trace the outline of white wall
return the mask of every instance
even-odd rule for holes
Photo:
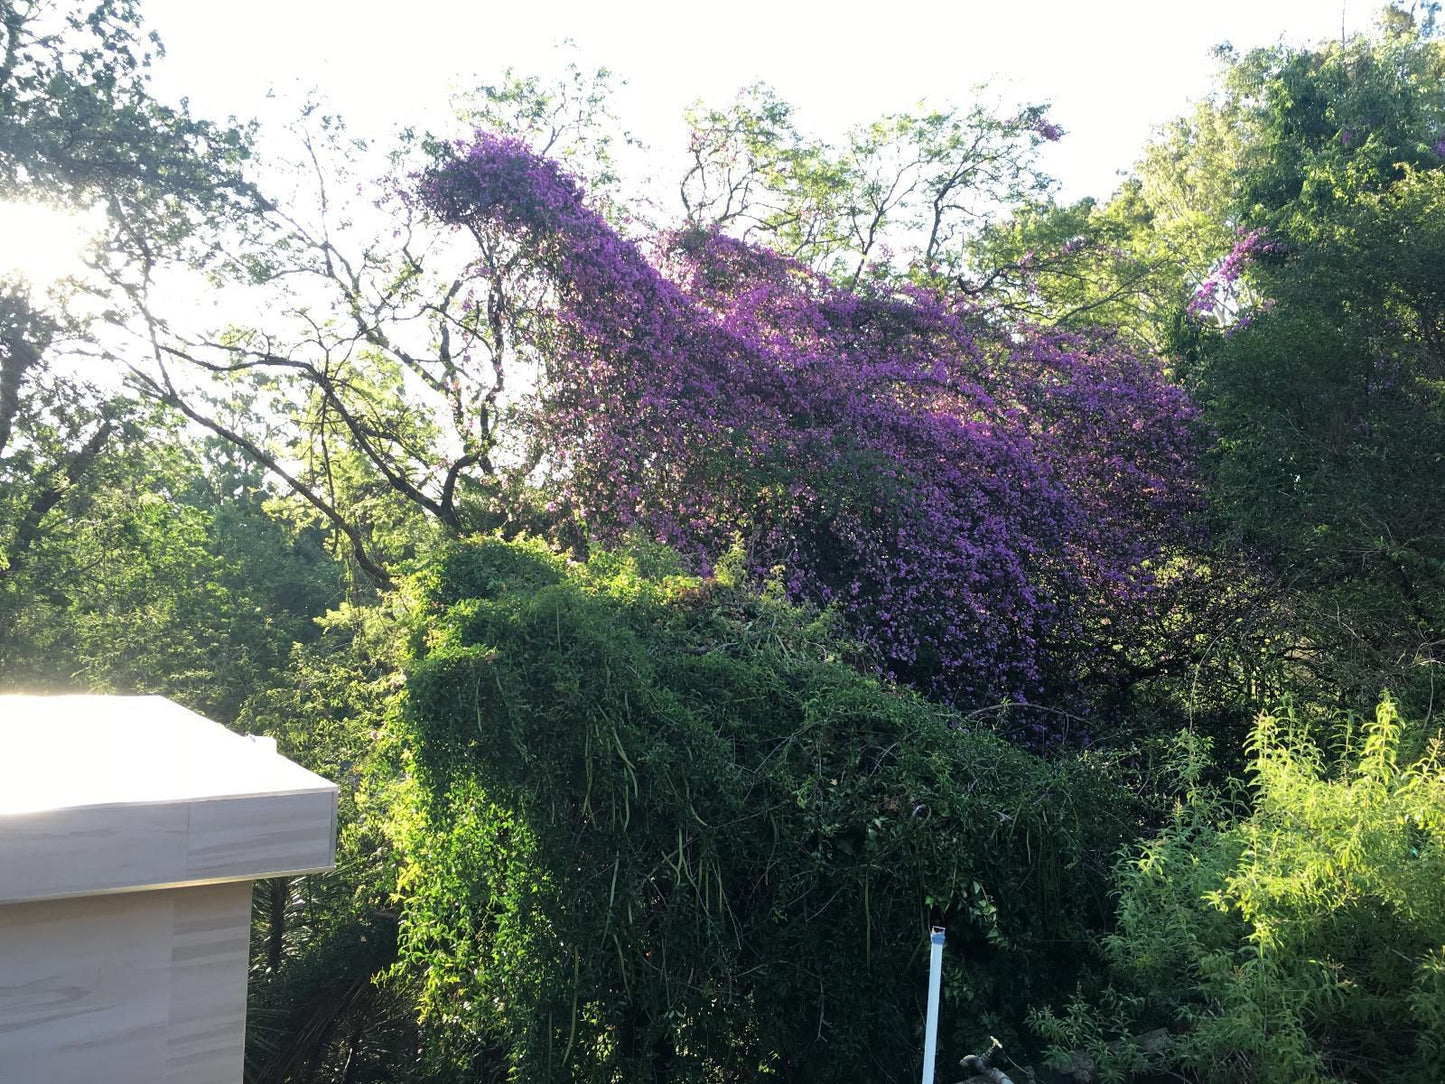
[[[7,1084],[239,1084],[242,1076],[251,885],[250,881],[184,888],[0,905],[0,1082]]]

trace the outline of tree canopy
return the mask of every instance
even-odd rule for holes
[[[0,0],[0,198],[83,210],[100,225],[80,269],[61,283],[0,280],[0,682],[7,688],[165,693],[230,724],[260,731],[341,786],[338,873],[274,879],[256,887],[247,1082],[892,1080],[917,1076],[925,930],[947,925],[944,1056],[982,1053],[996,1035],[1019,1065],[1044,1053],[1080,1081],[1167,1071],[1190,1079],[1425,1081],[1440,1067],[1439,674],[1445,613],[1445,60],[1433,3],[1385,9],[1376,33],[1313,45],[1219,50],[1216,86],[1152,138],[1115,192],[1063,204],[1040,153],[1065,135],[1044,104],[928,103],[820,139],[769,85],[690,108],[680,170],[660,191],[633,185],[613,72],[566,64],[556,80],[510,70],[456,96],[450,123],[364,139],[317,93],[280,125],[208,121],[153,91],[163,50],[130,0],[72,6]]]

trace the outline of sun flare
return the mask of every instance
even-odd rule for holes
[[[0,275],[19,275],[35,286],[42,288],[63,278],[82,275],[84,269],[82,257],[86,245],[99,229],[99,213],[82,214],[31,203],[0,202]]]

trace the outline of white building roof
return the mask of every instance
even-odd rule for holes
[[[330,869],[334,863],[336,786],[277,754],[271,742],[243,737],[162,697],[0,695],[0,902],[249,879]]]

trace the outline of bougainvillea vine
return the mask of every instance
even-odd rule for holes
[[[534,346],[546,356],[539,425],[554,480],[597,538],[638,530],[677,547],[704,567],[741,538],[758,573],[777,570],[792,597],[836,607],[886,671],[934,696],[964,704],[1033,697],[1055,673],[1088,622],[1119,619],[1155,594],[1157,561],[1184,534],[1194,507],[1194,410],[1151,360],[1135,357],[1111,340],[1027,328],[999,329],[969,305],[920,289],[841,288],[784,257],[714,234],[672,235],[652,257],[590,209],[580,185],[557,165],[512,140],[483,133],[421,180],[421,199],[443,221],[508,233],[551,287],[552,307]]]

